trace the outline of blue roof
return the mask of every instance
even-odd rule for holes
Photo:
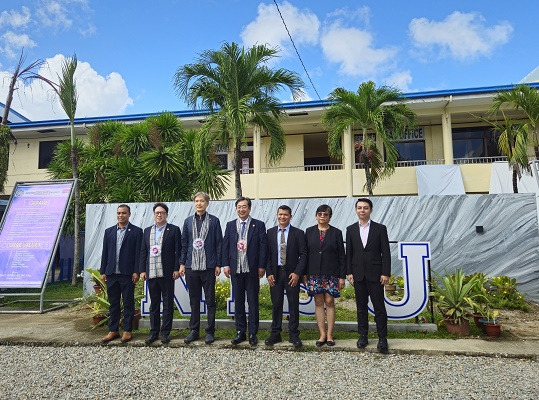
[[[16,111],[12,108],[10,108],[9,115],[13,115],[19,119],[26,122],[31,122],[30,120],[21,114]],[[0,103],[0,109],[4,110],[5,108],[5,104],[1,102]],[[8,120],[10,119],[8,115]]]
[[[472,95],[494,93],[513,89],[517,84],[483,87],[429,91],[405,93],[404,97],[408,99],[428,98],[455,95]],[[160,112],[152,113],[109,116],[78,118],[74,119],[76,124],[95,123],[112,120],[121,121],[140,121],[152,116],[160,114]],[[40,121],[31,121],[22,116],[27,122],[10,123],[11,128],[21,128],[42,127],[62,125],[69,125],[69,119],[63,119]],[[281,108],[287,110],[314,107],[323,107],[331,105],[331,100],[315,100],[298,102],[282,103]],[[185,110],[181,111],[173,111],[172,113],[179,117],[183,117],[204,116],[209,114],[209,110]],[[526,84],[533,88],[539,88],[539,82]]]

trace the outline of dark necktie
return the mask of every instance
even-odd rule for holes
[[[285,229],[280,229],[281,233],[280,242],[280,264],[281,266],[285,266],[286,262],[286,246],[285,233]]]
[[[245,228],[246,222],[244,221],[242,222],[241,223],[241,232],[240,234],[242,240],[244,237]]]

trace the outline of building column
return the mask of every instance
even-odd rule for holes
[[[255,126],[253,132],[253,161],[254,183],[254,199],[260,199],[259,190],[259,184],[261,165],[261,133],[259,127]]]
[[[353,197],[353,170],[355,166],[354,142],[352,132],[352,127],[348,126],[345,130],[343,136],[343,161],[345,173],[346,185],[346,191],[347,197]]]
[[[452,137],[452,130],[451,115],[445,107],[442,116],[442,132],[443,146],[444,164],[454,164],[453,152]]]

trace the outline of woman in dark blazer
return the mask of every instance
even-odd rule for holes
[[[317,208],[316,214],[317,225],[307,228],[306,235],[308,258],[307,274],[303,279],[309,295],[314,296],[315,304],[315,312],[318,328],[320,332],[320,337],[315,346],[320,347],[324,345],[335,346],[333,332],[335,321],[335,298],[340,297],[340,290],[344,287],[346,274],[345,253],[342,233],[339,229],[329,225],[332,214],[331,206],[323,204]],[[326,334],[325,323],[326,317],[328,326]]]

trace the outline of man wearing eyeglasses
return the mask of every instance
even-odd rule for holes
[[[150,336],[144,341],[148,345],[156,341],[161,333],[161,341],[164,345],[169,343],[174,309],[174,282],[180,275],[179,271],[181,250],[181,235],[180,228],[167,222],[168,212],[168,206],[163,203],[156,203],[153,207],[155,224],[144,230],[140,256],[140,279],[148,281],[148,289],[151,301],[150,312]],[[160,308],[161,298],[163,302],[162,325],[161,324]]]
[[[267,257],[267,241],[265,225],[262,221],[250,217],[251,201],[248,197],[239,197],[235,203],[238,218],[227,223],[223,240],[222,261],[225,276],[231,279],[234,296],[235,312],[236,336],[231,342],[234,346],[246,340],[247,327],[249,332],[249,344],[254,347],[258,342],[257,334],[259,325],[259,298],[260,278],[264,277]],[[245,308],[245,301],[246,293],[249,310],[248,327]]]

